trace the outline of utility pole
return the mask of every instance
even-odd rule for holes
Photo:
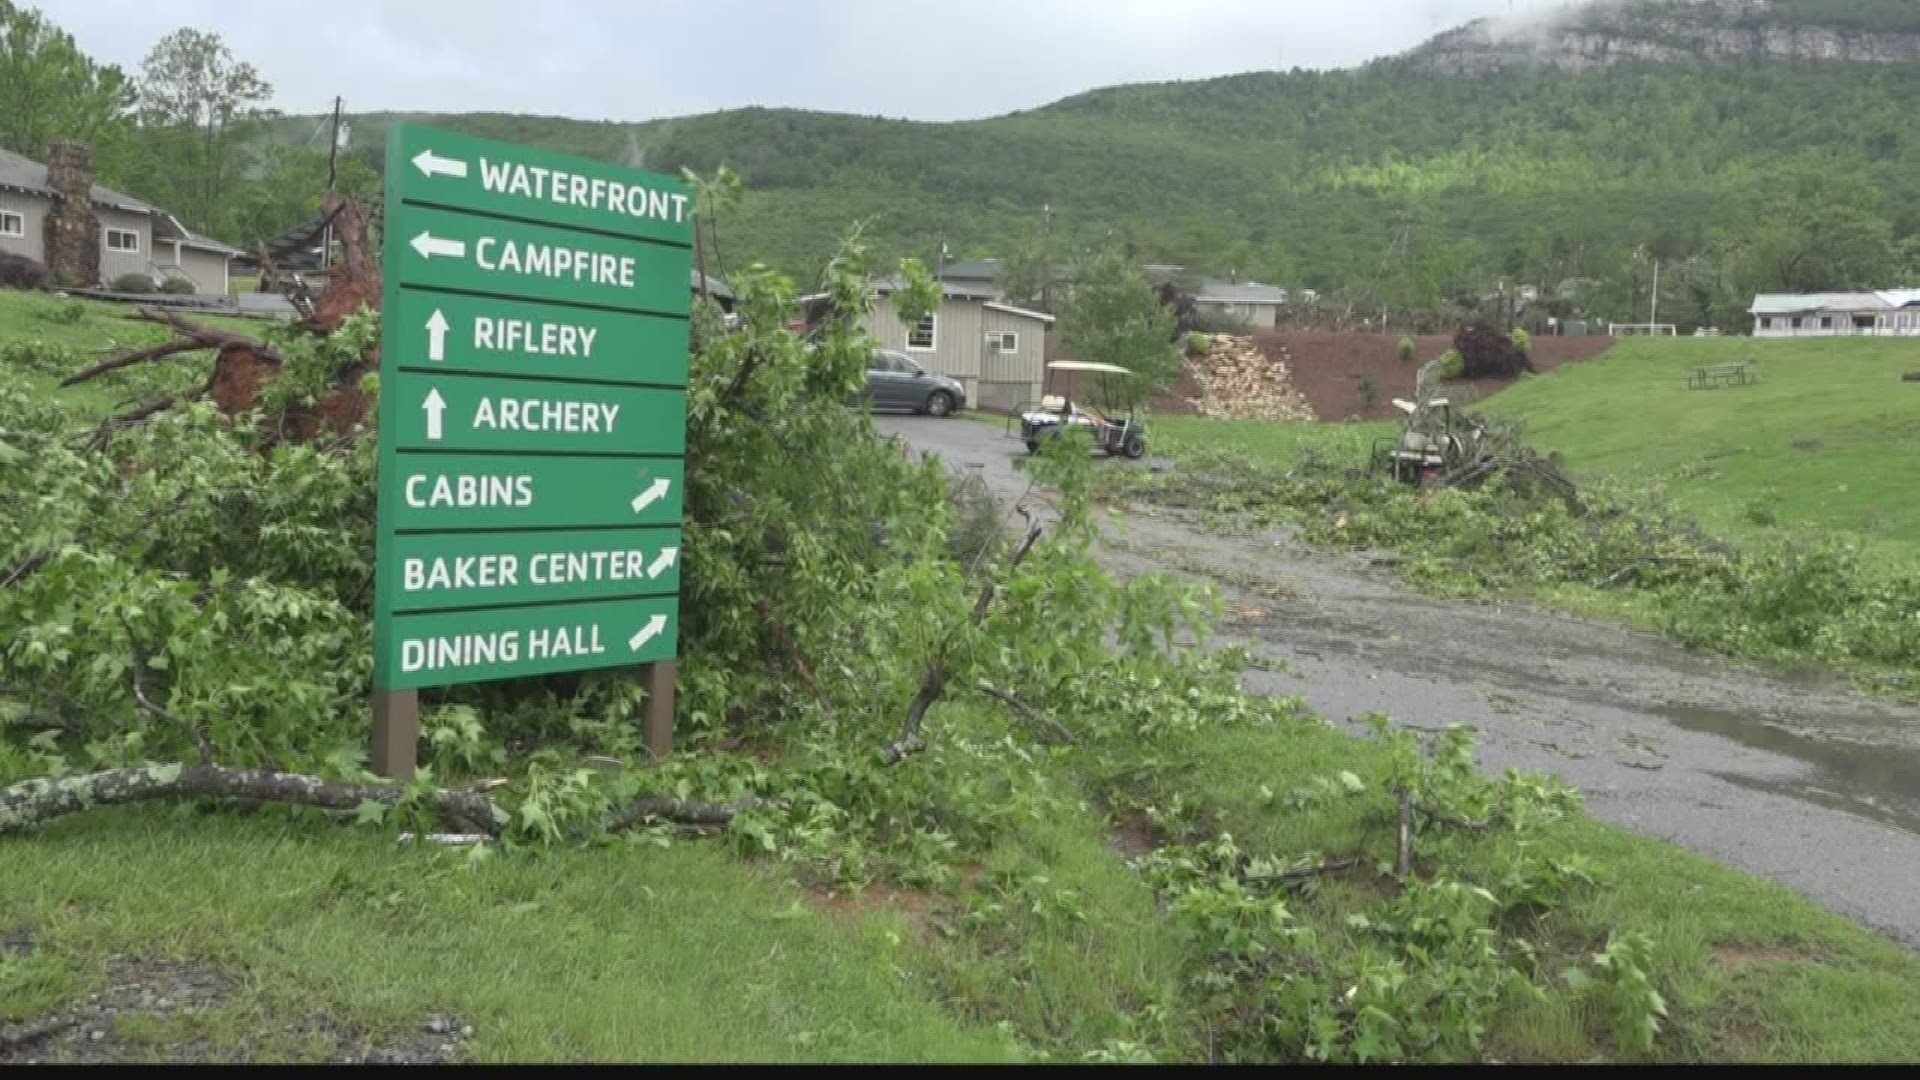
[[[337,157],[340,140],[340,133],[343,99],[336,95],[332,116],[328,161],[326,192],[329,197],[334,194],[337,181]],[[324,231],[321,255],[321,269],[330,267],[334,231],[330,221]],[[323,204],[332,200],[323,200]]]
[[[1660,260],[1655,256],[1653,271],[1653,280],[1648,335],[1654,335],[1656,331],[1659,296]]]
[[[1041,255],[1046,264],[1043,269],[1043,279],[1041,305],[1043,311],[1051,314],[1051,289],[1055,273],[1051,240],[1053,233],[1053,214],[1050,204],[1043,204],[1043,243],[1041,249]]]

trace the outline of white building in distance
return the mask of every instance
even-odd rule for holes
[[[1753,337],[1896,336],[1920,336],[1920,289],[1804,294],[1758,294],[1749,310],[1754,319]]]

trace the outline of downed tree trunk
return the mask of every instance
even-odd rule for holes
[[[367,802],[395,805],[407,794],[403,785],[351,783],[261,769],[173,763],[25,781],[0,790],[0,835],[24,831],[49,820],[98,806],[187,797],[212,796],[316,806],[336,810],[352,810]],[[484,793],[469,791],[433,791],[424,796],[426,808],[491,832],[497,830],[500,814]]]
[[[257,407],[262,387],[284,367],[285,359],[271,347],[248,336],[190,320],[176,313],[140,308],[129,317],[167,325],[177,336],[175,340],[114,356],[67,377],[60,385],[70,386],[138,364],[208,349],[216,356],[205,392],[227,417],[237,417]],[[381,270],[368,253],[365,216],[356,200],[328,198],[325,220],[342,246],[342,260],[327,271],[328,285],[318,304],[302,303],[302,295],[289,294],[302,316],[294,325],[316,336],[330,335],[362,307],[381,308]],[[269,441],[311,442],[325,429],[345,437],[367,417],[371,401],[359,386],[364,375],[378,368],[377,346],[358,361],[328,375],[334,388],[311,405],[290,408],[265,420]],[[150,405],[114,419],[105,430],[136,423],[201,394],[183,391],[155,399]]]
[[[57,818],[98,806],[207,796],[314,806],[329,810],[352,811],[369,802],[394,806],[409,793],[405,785],[355,783],[262,769],[173,763],[24,781],[0,790],[0,836],[24,832]],[[762,804],[761,799],[745,798],[732,803],[708,803],[648,794],[606,814],[599,824],[606,832],[621,831],[651,818],[688,825],[726,825],[739,812]],[[430,790],[421,794],[421,805],[464,831],[496,836],[508,816],[485,794],[491,783],[462,790]]]

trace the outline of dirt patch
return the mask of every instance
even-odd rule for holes
[[[1123,810],[1113,835],[1114,846],[1129,858],[1137,858],[1149,854],[1166,843],[1166,839],[1141,809]]]
[[[1824,448],[1824,441],[1816,438],[1798,438],[1791,441],[1792,448],[1809,452],[1817,452]]]
[[[1723,944],[1712,947],[1714,964],[1731,972],[1756,963],[1815,963],[1823,961],[1826,957],[1821,951],[1795,946],[1762,946],[1739,944]]]
[[[1390,403],[1393,397],[1412,397],[1418,368],[1452,347],[1452,337],[1439,335],[1416,336],[1416,358],[1410,362],[1398,358],[1399,335],[1319,332],[1266,331],[1255,336],[1255,341],[1268,355],[1289,357],[1289,373],[1294,386],[1302,393],[1322,420],[1381,419],[1398,416]],[[1535,336],[1530,358],[1542,373],[1601,354],[1612,346],[1613,338],[1600,336],[1562,337]],[[1475,399],[1484,398],[1511,385],[1513,380],[1483,379],[1448,385],[1470,387]],[[1372,380],[1374,405],[1363,408],[1361,380]]]
[[[211,964],[193,960],[171,961],[121,957],[110,961],[105,986],[51,1015],[12,1025],[0,1025],[0,1064],[249,1061],[281,1060],[287,1055],[270,1048],[294,1045],[319,1058],[342,1064],[434,1064],[458,1060],[461,1042],[472,1035],[472,1028],[451,1017],[433,1017],[413,1030],[375,1040],[358,1035],[322,1016],[266,1027],[237,1046],[214,1043],[197,1019],[230,1003],[236,981]]]
[[[38,936],[31,926],[20,926],[0,933],[0,955],[24,956],[33,950]]]

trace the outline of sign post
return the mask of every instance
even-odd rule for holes
[[[402,123],[390,129],[386,157],[372,764],[375,773],[404,779],[416,768],[419,688],[641,664],[647,665],[647,745],[658,756],[670,749],[679,616],[693,209],[691,195],[675,178]]]

